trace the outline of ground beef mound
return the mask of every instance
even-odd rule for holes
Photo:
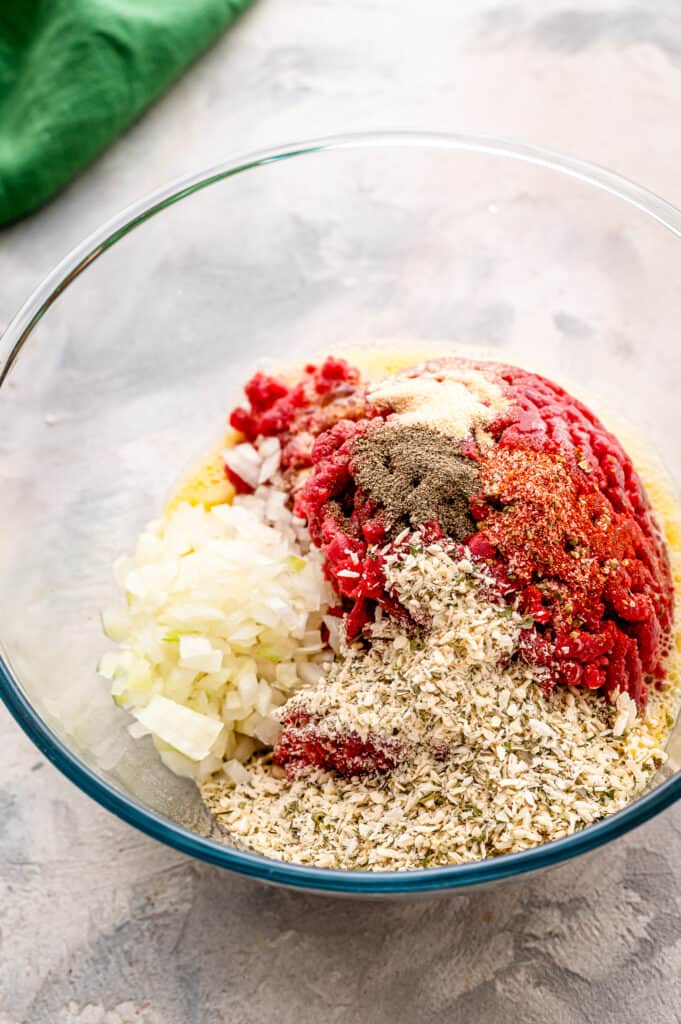
[[[261,372],[255,374],[244,388],[249,405],[237,407],[230,416],[230,425],[252,443],[259,436],[279,438],[282,446],[282,466],[287,470],[298,471],[312,466],[312,448],[316,437],[342,419],[353,420],[365,415],[365,390],[359,370],[342,359],[330,356],[321,365],[307,364],[299,381],[293,384]],[[228,475],[240,493],[249,490],[248,486],[228,470]]]
[[[528,661],[548,667],[551,683],[582,685],[605,692],[626,691],[642,706],[646,698],[646,678],[662,679],[672,623],[672,584],[665,545],[639,478],[621,444],[586,407],[553,382],[516,367],[487,362],[457,361],[483,373],[500,387],[508,400],[507,409],[486,427],[489,443],[482,451],[471,435],[451,457],[470,461],[471,472],[457,474],[475,494],[470,495],[470,535],[463,538],[475,557],[485,561],[499,583],[498,594],[532,618],[533,628],[523,631],[522,654]],[[383,414],[368,406],[359,372],[342,360],[328,359],[321,367],[307,366],[302,381],[292,387],[259,373],[246,388],[250,409],[236,409],[230,422],[251,441],[260,435],[281,437],[286,469],[309,471],[295,498],[295,513],[306,519],[313,542],[325,553],[325,571],[338,594],[350,637],[359,634],[379,603],[387,613],[404,619],[406,613],[395,596],[386,591],[381,551],[391,538],[397,514],[409,519],[408,498],[404,509],[388,509],[380,500],[380,487],[371,489],[357,467],[368,433],[380,429]],[[448,533],[446,516],[436,514],[426,533],[435,540]]]
[[[552,680],[611,692],[619,688],[643,706],[647,691],[644,676],[662,679],[672,623],[673,589],[666,547],[638,475],[620,443],[590,410],[553,382],[516,367],[481,363],[475,365],[500,380],[512,405],[489,429],[497,444],[488,454],[477,453],[482,475],[482,492],[471,504],[479,528],[469,544],[506,576],[521,608],[533,616],[537,628],[525,634],[526,657],[550,668]]]

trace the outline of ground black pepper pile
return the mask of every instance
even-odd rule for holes
[[[391,536],[402,530],[437,521],[447,535],[456,540],[462,540],[476,529],[470,510],[469,498],[480,491],[478,468],[474,461],[460,454],[460,441],[420,425],[399,426],[377,423],[355,439],[352,466],[353,477],[363,492],[377,503],[383,511]]]

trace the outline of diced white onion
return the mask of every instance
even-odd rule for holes
[[[225,450],[223,454],[225,465],[250,486],[254,488],[258,485],[261,466],[262,461],[255,448],[250,443],[242,443]]]
[[[322,619],[327,628],[329,633],[329,646],[335,653],[339,653],[342,636],[343,624],[342,619],[337,616],[327,615]]]
[[[209,717],[157,694],[151,700],[146,707],[138,709],[134,713],[137,720],[158,738],[192,760],[198,761],[207,756],[224,727],[222,722]]]
[[[199,672],[210,673],[219,671],[222,664],[222,652],[213,648],[209,640],[205,637],[189,635],[182,635],[179,640],[179,665],[184,668],[194,669]]]
[[[251,780],[249,773],[238,760],[233,759],[224,763],[222,770],[226,778],[235,785],[242,784],[248,785]]]
[[[257,485],[264,466],[279,466],[280,448],[277,439],[261,439],[255,445],[239,445],[225,453],[229,466],[256,491],[210,509],[181,503],[161,521],[150,523],[136,544],[135,558],[117,559],[114,574],[126,593],[127,607],[103,612],[103,627],[120,648],[103,655],[98,670],[109,680],[115,701],[135,714],[134,736],[150,731],[165,763],[179,774],[202,779],[228,761],[245,762],[259,745],[276,743],[279,728],[270,715],[295,688],[319,678],[319,664],[331,656],[323,644],[319,627],[332,594],[322,572],[322,556],[311,548],[304,525],[291,514],[285,493],[270,483]],[[341,620],[326,616],[327,627],[335,638]],[[238,731],[248,721],[248,736]]]
[[[263,717],[253,727],[254,736],[268,746],[274,746],[277,742],[281,734],[282,728],[281,724],[269,718]]]

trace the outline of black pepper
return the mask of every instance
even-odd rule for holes
[[[352,472],[358,487],[380,507],[392,537],[405,528],[411,529],[435,521],[439,523],[445,534],[456,540],[462,540],[477,529],[470,510],[470,498],[480,490],[477,462],[461,454],[459,441],[428,427],[418,425],[398,426],[378,422],[354,440]]]

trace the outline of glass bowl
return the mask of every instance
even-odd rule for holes
[[[272,355],[285,361],[375,343],[425,349],[450,345],[520,363],[598,396],[598,406],[624,413],[635,432],[657,451],[673,479],[681,479],[681,363],[675,349],[681,315],[680,213],[657,197],[608,171],[543,150],[484,137],[392,133],[320,140],[232,159],[156,192],[114,218],[69,255],[28,300],[2,337],[0,387],[1,492],[0,689],[8,709],[43,753],[91,797],[134,826],[188,854],[266,881],[312,890],[365,895],[443,891],[497,880],[548,866],[586,852],[644,822],[681,796],[680,729],[670,743],[670,760],[649,791],[620,812],[565,839],[516,854],[460,866],[405,872],[342,872],[276,862],[221,842],[193,784],[175,777],[161,764],[148,739],[134,742],[127,733],[128,716],[114,705],[94,669],[105,646],[97,611],[116,599],[110,567],[115,557],[131,548],[143,523],[157,515],[182,468],[220,434],[230,403],[258,360]]]

